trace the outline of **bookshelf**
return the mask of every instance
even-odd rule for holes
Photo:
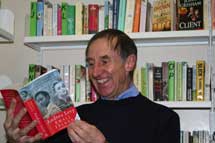
[[[13,12],[7,9],[0,9],[0,43],[10,43],[14,41],[14,14],[12,13]]]
[[[177,61],[184,60],[193,65],[197,59],[203,59],[207,61],[208,57],[208,50],[209,30],[191,30],[189,31],[171,31],[155,32],[133,33],[127,33],[135,42],[138,48],[138,61],[137,66],[144,65],[145,62],[153,62],[156,64],[160,64],[161,61],[166,61],[174,59]],[[73,65],[77,63],[81,63],[84,64],[84,53],[87,43],[94,34],[87,34],[85,35],[73,35],[51,36],[44,36],[32,37],[26,36],[24,39],[24,44],[30,48],[34,50],[38,51],[39,55],[38,59],[39,63],[38,64],[46,65],[47,64],[57,65],[64,64],[69,64]],[[211,107],[211,101],[198,102],[190,101],[179,101],[169,102],[163,101],[158,103],[171,108],[177,112],[180,116],[181,128],[183,130],[187,130],[191,131],[196,130],[206,130],[210,131],[210,117],[209,115]],[[91,103],[89,102],[75,103],[75,106],[78,106],[82,104]]]

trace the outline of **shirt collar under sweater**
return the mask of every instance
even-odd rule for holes
[[[131,84],[129,88],[123,92],[113,100],[119,100],[131,97],[134,97],[138,95],[139,93],[138,89],[136,88],[134,84]],[[104,97],[103,97],[100,99],[106,100],[108,100]]]

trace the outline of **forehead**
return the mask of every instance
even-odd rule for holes
[[[119,56],[118,52],[116,52],[118,51],[114,49],[115,45],[114,42],[115,44],[114,40],[111,41],[106,38],[100,38],[91,43],[91,45],[89,47],[87,55],[87,58],[99,57],[107,55],[113,55],[117,56],[115,55]]]

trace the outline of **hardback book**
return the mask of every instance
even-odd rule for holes
[[[162,69],[162,93],[163,99],[164,101],[168,101],[168,62],[163,62],[161,63]]]
[[[174,13],[175,15],[174,8],[174,1],[172,0],[155,0],[153,4],[153,8],[152,23],[152,31],[169,31],[174,30]]]
[[[141,8],[140,17],[139,32],[145,32],[146,30],[146,16],[148,11],[147,10],[147,6],[148,0],[142,0],[141,3]]]
[[[98,21],[99,19],[98,24],[98,31],[100,31],[104,30],[104,21],[105,23],[104,16],[104,5],[99,5],[99,15],[98,13],[99,16]]]
[[[33,135],[37,132],[40,132],[42,134],[42,138],[45,139],[51,136],[64,129],[72,122],[76,119],[80,119],[74,106],[73,102],[70,97],[63,81],[60,77],[60,75],[57,69],[54,69],[50,71],[37,78],[18,90],[12,89],[4,89],[0,90],[2,96],[5,104],[6,108],[8,108],[12,99],[15,98],[18,104],[17,103],[16,109],[14,114],[17,114],[20,109],[24,107],[27,109],[27,114],[25,115],[20,123],[20,127],[27,126],[25,125],[33,120],[35,120],[38,122],[35,129],[31,131],[31,135]]]
[[[112,23],[112,27],[113,29],[117,29],[118,28],[118,24],[119,10],[120,2],[122,1],[118,0],[113,0],[113,10]]]
[[[192,65],[192,97],[193,101],[196,101],[196,65]]]
[[[92,34],[98,32],[98,27],[99,29],[98,25],[99,19],[98,20],[99,16],[99,5],[97,4],[90,4],[88,5],[89,17],[88,22],[89,28],[88,26],[89,34]]]
[[[204,101],[205,99],[204,91],[205,85],[205,77],[204,79],[205,73],[205,61],[203,60],[197,60],[196,63],[196,100],[199,101]]]
[[[204,7],[203,0],[194,0],[190,1],[184,0],[176,0],[177,18],[176,29],[179,30],[196,30],[203,29],[204,27],[204,13],[203,15]]]
[[[85,81],[87,80],[85,79],[86,73],[86,69],[83,65],[77,64],[75,66],[75,102],[84,102],[86,98],[86,94],[84,93],[86,93],[85,89],[86,89]]]
[[[105,0],[104,3],[104,29],[108,29],[109,27],[109,7],[110,3],[109,0]]]
[[[57,12],[57,35],[62,35],[62,9],[60,5],[58,5]]]
[[[175,100],[178,101],[182,101],[183,100],[182,93],[182,63],[180,62],[176,62],[175,65]]]
[[[36,36],[37,30],[36,31],[37,25],[37,2],[33,2],[32,0],[31,4],[30,17],[30,31],[29,35],[32,36]]]
[[[53,11],[53,7],[52,3],[51,3],[48,1],[47,0],[44,4],[44,19],[43,28],[44,26],[43,32],[43,36],[50,36],[54,35],[52,33],[52,27],[53,19],[52,21],[53,15],[52,17]]]
[[[57,36],[57,24],[58,14],[58,10],[59,4],[57,3],[53,3],[53,8],[52,21],[52,32],[53,36]]]

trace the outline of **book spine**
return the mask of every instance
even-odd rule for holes
[[[44,26],[43,28],[44,16],[44,3],[42,2],[37,2],[37,36],[43,36],[43,30]]]
[[[168,97],[169,101],[175,101],[175,61],[168,61]]]
[[[104,29],[108,29],[109,27],[109,0],[105,0],[104,5]]]
[[[61,8],[62,6],[61,11],[62,9],[62,35],[67,35],[68,29],[67,30],[68,26],[68,18],[67,14],[68,4],[66,2],[62,2]]]
[[[31,7],[30,14],[31,12],[30,17],[30,31],[29,35],[32,36],[36,36],[37,34],[37,29],[36,31],[37,27],[37,2],[31,2]]]
[[[141,1],[143,0],[135,0],[135,4],[134,17],[133,24],[133,28],[132,32],[139,32],[140,19],[141,7]]]
[[[83,34],[83,3],[79,2],[76,2],[75,9],[75,33],[76,35],[80,35]]]
[[[53,4],[53,9],[52,22],[52,30],[53,36],[57,36],[57,25],[58,11],[58,4],[56,3]]]
[[[168,101],[168,63],[166,62],[162,62],[162,97],[164,101]]]
[[[74,35],[76,32],[76,19],[75,21],[76,17],[76,6],[74,5],[67,5],[66,12],[66,16],[65,20],[66,18],[65,22],[66,20],[65,24],[66,22],[65,26],[67,26],[65,29],[65,35]],[[82,23],[82,20],[81,21]]]
[[[113,0],[113,10],[112,23],[112,27],[113,29],[117,29],[118,25],[118,20],[119,10],[119,6],[120,0]]]
[[[193,77],[192,78],[192,84],[193,82],[192,87],[192,97],[193,101],[196,101],[196,65],[193,65],[192,68],[193,70],[192,71],[193,75],[192,73]]]
[[[126,12],[125,23],[125,27],[124,31],[127,33],[131,33],[132,32],[133,24],[134,15],[135,5],[135,1],[133,0],[127,0]]]
[[[154,64],[152,63],[146,63],[148,78],[148,95],[149,99],[153,100],[154,96],[153,91],[153,70]]]
[[[154,83],[153,82],[154,92],[154,101],[163,101],[162,92],[162,67],[154,66],[153,69],[153,79],[154,77],[153,81]]]
[[[99,14],[98,16],[99,12],[99,5],[97,4],[90,4],[88,5],[89,15],[89,22],[88,20],[89,28],[89,34],[95,33],[98,32],[98,22]]]
[[[88,5],[84,5],[83,16],[83,34],[88,34],[88,30],[89,32],[88,27],[88,17],[89,19],[88,13],[89,15],[88,10]]]
[[[196,63],[196,100],[199,101],[204,101],[204,88],[205,84],[204,86],[205,80],[204,81],[205,67],[205,61],[201,60],[197,60]]]
[[[104,21],[105,23],[104,16],[104,7],[105,6],[101,5],[99,7],[99,17],[98,28],[99,26],[98,30],[100,31],[104,30]]]
[[[205,101],[210,101],[211,99],[211,93],[210,95],[211,91],[210,93],[211,81],[211,68],[210,64],[206,63],[205,64],[205,90],[204,88]]]
[[[121,0],[120,2],[119,9],[118,24],[118,30],[124,31],[125,24],[125,20],[126,8],[126,4],[127,0]]]
[[[58,5],[57,12],[57,35],[62,35],[62,10],[60,5]]]
[[[147,71],[146,67],[141,67],[141,91],[142,95],[146,96],[147,98],[148,96],[148,82]]]
[[[186,100],[189,101],[193,101],[192,95],[192,91],[193,81],[192,82],[193,77],[193,73],[192,69],[193,71],[192,67],[188,67],[187,70],[187,96]]]
[[[146,30],[146,20],[147,6],[147,2],[146,1],[142,1],[141,3],[141,7],[140,22],[140,28],[139,26],[140,30],[138,31],[142,32],[145,32]]]
[[[187,62],[183,61],[182,64],[182,95],[183,99],[182,97],[183,101],[186,101],[187,95],[187,70],[188,66]]]

